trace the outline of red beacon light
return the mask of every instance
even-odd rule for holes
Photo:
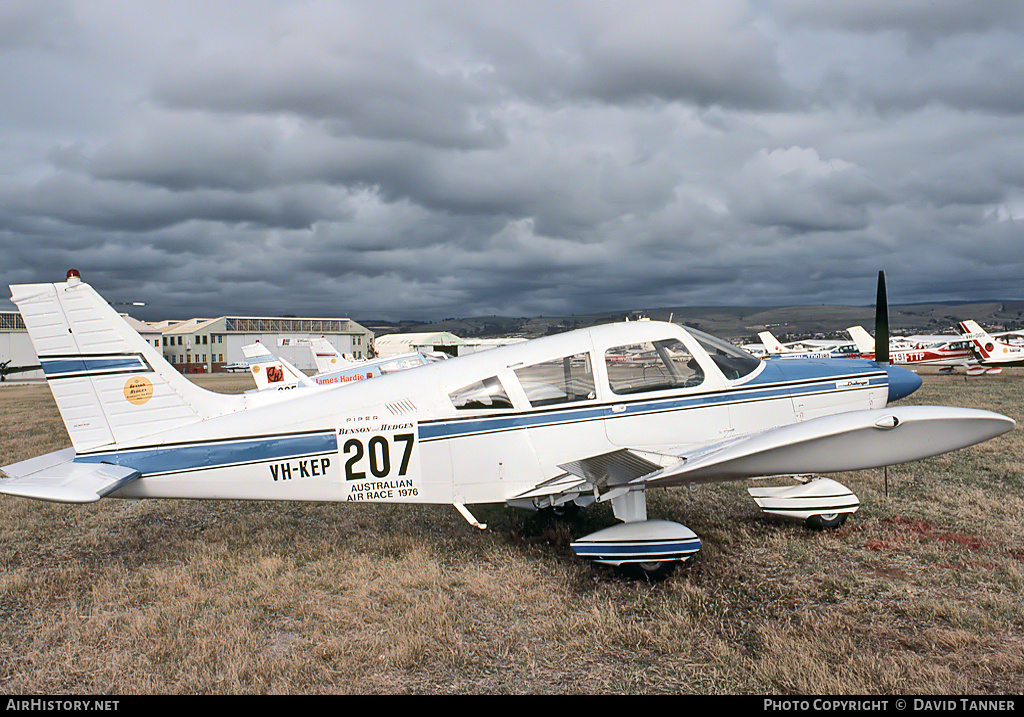
[[[76,269],[72,268],[67,271],[66,278],[67,283],[74,284],[80,282],[81,280],[80,272]]]

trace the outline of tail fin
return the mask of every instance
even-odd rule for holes
[[[12,300],[18,307],[75,450],[80,453],[107,446],[128,444],[139,438],[186,425],[236,409],[237,397],[214,393],[198,387],[173,368],[153,346],[140,336],[116,311],[72,270],[65,283],[11,285]]]
[[[1017,366],[1024,365],[1024,347],[1009,343],[996,336],[991,335],[973,320],[967,320],[959,323],[959,328],[964,339],[972,342],[973,348],[981,363],[986,364],[996,363],[1011,366]]]
[[[324,337],[310,338],[310,348],[316,364],[318,373],[325,373],[338,370],[353,363],[344,358],[330,342]]]
[[[863,327],[858,325],[858,326],[849,327],[847,330],[859,350],[863,354],[875,354],[875,340]]]
[[[971,341],[974,349],[983,361],[990,359],[995,348],[995,343],[990,335],[975,321],[971,319],[959,322],[958,330],[964,339]]]
[[[976,338],[979,339],[987,338],[989,335],[975,320],[966,320],[959,323],[960,332],[965,338],[972,339]]]
[[[777,354],[782,353],[786,350],[771,332],[767,331],[762,331],[758,335],[769,354]]]
[[[315,385],[307,376],[289,362],[273,354],[264,346],[258,342],[243,347],[242,350],[250,366],[250,370],[259,391],[270,389],[276,390],[293,388],[299,385]]]

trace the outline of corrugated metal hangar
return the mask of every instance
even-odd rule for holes
[[[209,373],[223,370],[226,365],[246,361],[241,347],[258,342],[277,355],[304,371],[316,368],[309,346],[293,340],[314,337],[324,337],[340,352],[358,359],[368,357],[374,333],[349,318],[311,318],[226,316],[213,319],[192,319],[172,324],[162,330],[162,346],[164,357],[183,373]]]

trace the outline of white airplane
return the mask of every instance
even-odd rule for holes
[[[318,373],[323,374],[328,373],[340,367],[339,364],[348,365],[354,363],[354,360],[338,351],[325,337],[314,337],[309,339],[309,346],[313,356]]]
[[[768,330],[759,332],[758,336],[761,340],[765,357],[776,358],[856,358],[857,348],[851,344],[841,344],[837,342],[807,340],[783,344]]]
[[[1008,342],[990,334],[986,331],[974,320],[967,320],[959,323],[958,329],[964,339],[971,342],[978,363],[987,367],[1017,367],[1024,366],[1024,345]]]
[[[317,385],[306,374],[284,359],[272,354],[260,341],[241,347],[250,374],[256,383],[256,391],[294,389],[299,386],[313,387]]]
[[[78,504],[106,497],[135,500],[160,498],[425,503],[453,505],[470,524],[483,528],[468,506],[501,503],[523,508],[564,510],[609,501],[618,524],[573,541],[572,550],[583,559],[622,567],[649,579],[661,578],[700,549],[701,539],[679,522],[647,519],[646,489],[765,477],[853,471],[921,459],[988,440],[1014,428],[1014,420],[989,411],[937,406],[889,406],[920,387],[921,378],[905,369],[862,360],[762,361],[716,338],[673,324],[650,321],[596,326],[459,357],[336,389],[276,394],[270,403],[248,403],[250,396],[210,393],[181,375],[72,270],[64,283],[11,286],[72,442],[72,447],[3,467],[2,494]],[[818,477],[799,484],[749,490],[765,512],[797,518],[815,527],[836,527],[860,506],[855,494],[834,480]],[[660,355],[660,364],[609,360],[648,350]]]
[[[329,387],[345,385],[399,371],[422,366],[435,361],[446,359],[448,355],[417,352],[382,358],[356,361],[345,357],[324,340],[334,356],[322,347],[318,347],[314,339],[310,346],[320,365],[328,367],[327,371],[308,376],[288,361],[272,353],[259,342],[242,347],[250,372],[256,383],[258,392],[269,389],[286,390],[302,387]]]
[[[302,338],[290,337],[278,339],[278,346],[294,346],[303,345],[308,347],[311,351],[318,373],[326,373],[339,368],[341,364],[348,365],[355,363],[354,359],[340,352],[324,337],[318,337]]]

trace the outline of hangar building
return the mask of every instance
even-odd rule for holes
[[[21,316],[19,312],[0,312],[0,366],[6,363],[6,368],[12,369],[28,366],[39,366],[39,362]],[[41,367],[34,370],[8,374],[7,380],[41,379],[44,377]]]
[[[349,318],[315,318],[226,316],[213,319],[197,318],[170,324],[162,329],[162,349],[164,357],[182,373],[208,373],[222,370],[227,364],[245,362],[242,347],[257,342],[264,344],[269,350],[304,371],[315,371],[316,367],[309,346],[294,339],[324,337],[340,352],[356,358],[368,358],[374,333]]]

